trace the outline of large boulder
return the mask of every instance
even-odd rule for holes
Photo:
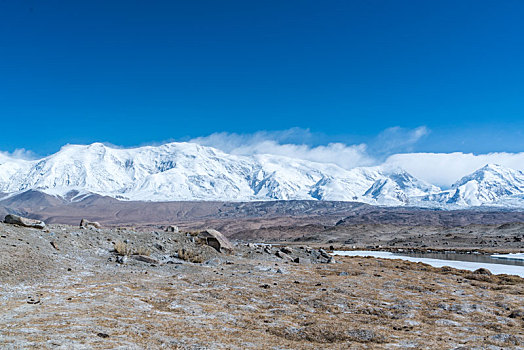
[[[101,228],[101,224],[97,222],[91,221],[85,220],[87,219],[82,219],[80,223],[80,227],[82,228],[86,228],[91,227],[99,229]]]
[[[8,224],[13,224],[26,227],[36,228],[41,229],[45,228],[45,223],[42,221],[27,218],[16,215],[10,214],[9,214],[5,216],[4,222]]]
[[[170,225],[164,228],[165,232],[169,232],[178,233],[179,231],[179,230],[178,226],[172,225]]]
[[[214,248],[219,252],[232,253],[234,248],[230,241],[223,235],[219,231],[212,229],[208,229],[201,231],[197,234],[197,238],[202,242]]]

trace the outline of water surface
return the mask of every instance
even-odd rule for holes
[[[463,254],[449,253],[446,258],[445,253],[414,253],[412,254],[396,253],[381,251],[334,251],[332,254],[342,256],[366,256],[379,258],[392,259],[400,259],[408,261],[425,263],[435,267],[449,266],[454,268],[474,271],[480,268],[485,268],[495,274],[509,274],[524,277],[524,264],[518,264],[523,261],[504,259],[496,259],[484,254],[482,259],[480,254]],[[478,259],[474,261],[464,259],[472,259],[470,256],[475,256],[473,259]],[[437,259],[434,254],[439,254]],[[430,257],[428,254],[432,254]]]

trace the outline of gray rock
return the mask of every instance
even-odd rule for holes
[[[333,257],[329,257],[329,258],[323,261],[320,262],[324,263],[332,264],[336,263],[336,261]]]
[[[290,254],[294,251],[291,248],[286,246],[286,247],[279,248],[281,249],[279,250],[286,254]]]
[[[135,260],[144,262],[152,264],[158,264],[159,262],[159,261],[151,257],[143,255],[132,255],[131,258],[133,258]]]
[[[200,242],[208,245],[214,248],[219,252],[231,253],[234,251],[234,247],[228,239],[218,231],[213,229],[208,229],[201,231],[197,234],[197,238]]]
[[[517,309],[512,311],[509,316],[511,318],[520,318],[524,320],[524,310],[520,309]]]
[[[438,319],[440,320],[436,320],[435,323],[436,324],[440,326],[456,326],[454,327],[460,326],[460,323],[457,322],[452,320],[446,319]]]
[[[4,222],[8,224],[13,224],[22,226],[26,227],[42,229],[45,228],[45,223],[42,221],[27,218],[11,214],[9,214],[5,216]]]
[[[179,230],[178,226],[172,225],[170,225],[164,228],[165,232],[171,232],[178,233],[179,231]]]
[[[326,258],[327,259],[331,258],[331,257],[324,249],[320,248],[318,251],[322,257]]]
[[[125,255],[123,256],[117,256],[116,261],[117,263],[121,264],[125,264],[127,261],[128,257]]]
[[[282,252],[283,251],[277,251],[275,255],[280,258],[287,261],[293,261],[293,258],[288,255],[287,254]]]
[[[212,258],[212,259],[205,261],[204,264],[210,266],[217,266],[222,264],[222,260],[218,258]]]
[[[85,219],[82,219],[79,226],[82,228],[86,228],[91,227],[98,229],[102,228],[101,227],[101,224],[97,222],[93,221],[89,221]]]

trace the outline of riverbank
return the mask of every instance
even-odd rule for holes
[[[475,271],[482,269],[494,274],[500,274],[515,275],[524,278],[524,261],[498,260],[490,256],[474,255],[474,257],[481,258],[482,261],[474,261],[463,259],[468,255],[462,254],[445,254],[439,253],[433,254],[429,253],[423,254],[409,254],[395,253],[384,251],[360,251],[334,251],[332,254],[337,257],[341,256],[362,257],[371,257],[383,259],[399,259],[412,262],[427,264],[437,268],[446,267],[471,271]]]

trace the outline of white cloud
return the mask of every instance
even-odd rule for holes
[[[198,143],[202,145],[214,147],[231,154],[241,155],[268,154],[284,156],[317,162],[328,163],[333,163],[345,168],[353,168],[359,166],[365,166],[374,165],[376,162],[375,158],[369,155],[367,151],[367,145],[363,144],[348,145],[341,143],[328,143],[327,145],[311,146],[305,143],[315,138],[315,136],[307,130],[296,128],[290,130],[271,132],[263,131],[251,134],[217,133],[204,137],[195,138],[190,141]]]
[[[348,144],[337,142],[333,142],[322,145],[310,146],[314,141],[319,138],[317,134],[313,134],[307,129],[295,128],[279,131],[260,131],[252,134],[220,133],[215,133],[208,136],[195,138],[189,141],[217,148],[227,153],[242,155],[265,154],[279,155],[311,161],[336,164],[344,168],[349,169],[360,166],[368,166],[377,165],[387,156],[395,152],[408,151],[423,137],[430,131],[424,126],[413,129],[409,129],[398,127],[392,127],[385,130],[367,144]]]
[[[0,156],[2,156],[5,158],[10,158],[26,160],[33,160],[37,158],[36,154],[33,151],[24,149],[25,148],[21,148],[19,149],[15,149],[12,153],[8,152],[0,152]]]
[[[382,132],[374,139],[371,141],[369,146],[370,152],[376,155],[388,155],[399,152],[407,152],[412,151],[414,145],[424,137],[430,133],[429,128],[422,126],[414,129],[410,129],[398,127],[393,127],[386,129]]]
[[[238,155],[269,154],[279,155],[306,160],[325,163],[334,163],[346,169],[363,166],[383,165],[389,167],[401,167],[416,177],[439,186],[448,187],[462,177],[471,173],[487,164],[492,163],[519,170],[524,171],[524,153],[493,153],[476,155],[471,153],[409,153],[417,143],[431,132],[424,126],[413,129],[394,127],[386,129],[366,144],[348,144],[336,142],[312,146],[308,144],[316,140],[318,136],[305,129],[294,128],[289,130],[269,132],[263,131],[251,134],[217,133],[204,137],[200,137],[190,141],[217,148],[225,152]]]
[[[476,155],[471,153],[466,153],[457,152],[453,153],[413,153],[397,154],[391,155],[384,164],[392,166],[398,166],[404,169],[416,177],[439,186],[448,187],[461,178],[488,164],[496,164],[518,170],[524,171],[524,153],[493,153]]]

